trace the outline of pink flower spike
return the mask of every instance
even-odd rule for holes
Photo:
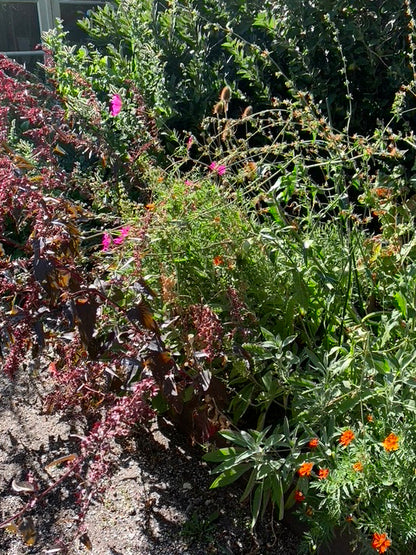
[[[212,171],[215,171],[217,168],[217,164],[215,161],[213,162],[209,165],[209,169]]]
[[[110,100],[110,115],[112,116],[116,116],[120,113],[122,106],[122,101],[121,97],[117,94],[114,94]]]
[[[110,234],[106,232],[107,233],[104,233],[102,241],[102,250],[104,251],[108,251],[111,245],[112,239]]]

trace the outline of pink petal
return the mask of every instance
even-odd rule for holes
[[[102,250],[105,251],[109,250],[112,240],[110,234],[106,233],[104,233],[102,240]]]
[[[217,164],[215,161],[213,162],[209,165],[209,169],[212,171],[215,171],[217,168]]]
[[[114,94],[110,100],[110,115],[112,116],[116,116],[120,113],[122,106],[122,101],[121,97],[117,94]]]
[[[224,165],[219,165],[216,169],[218,174],[221,176],[223,176],[225,174],[226,170],[226,166]]]
[[[120,232],[122,237],[123,237],[123,238],[127,236],[130,230],[130,226],[124,226],[126,227],[122,227]]]

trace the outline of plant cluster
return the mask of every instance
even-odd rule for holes
[[[81,23],[95,44],[68,46],[61,26],[45,37],[47,86],[5,58],[0,58],[1,213],[1,346],[5,371],[10,377],[26,363],[23,352],[45,357],[54,389],[45,408],[87,417],[89,427],[68,470],[86,478],[79,497],[81,519],[111,466],[113,442],[131,432],[135,422],[148,422],[156,412],[163,413],[208,450],[204,459],[218,464],[213,488],[246,479],[242,500],[251,499],[252,527],[272,506],[278,519],[293,510],[306,525],[304,549],[314,551],[338,529],[346,530],[363,553],[414,552],[416,500],[414,431],[416,359],[414,349],[416,323],[415,178],[414,167],[415,26],[410,3],[381,2],[377,11],[367,2],[211,2],[192,0],[183,4],[129,1],[103,6]],[[191,537],[210,530],[214,517],[206,522],[191,521],[184,533]],[[50,486],[8,522],[23,517],[54,486]]]

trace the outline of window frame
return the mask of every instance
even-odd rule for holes
[[[11,4],[15,3],[36,4],[37,9],[40,34],[51,29],[55,26],[56,18],[61,19],[61,12],[60,8],[61,4],[74,5],[84,5],[88,6],[95,5],[102,5],[106,3],[105,0],[0,0],[0,4]],[[7,51],[0,51],[1,54],[11,57],[42,56],[43,54],[41,50],[31,50]]]

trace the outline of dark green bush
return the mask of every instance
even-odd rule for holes
[[[308,90],[314,95],[317,106],[336,128],[349,127],[352,132],[367,133],[373,129],[377,120],[386,118],[395,93],[401,84],[408,84],[413,77],[408,42],[411,13],[399,0],[370,2],[362,0],[352,3],[345,0],[319,0],[315,2],[277,0],[272,2],[227,0],[217,1],[186,0],[182,3],[144,0],[129,4],[116,0],[115,5],[99,8],[80,24],[101,48],[91,51],[91,56],[101,60],[114,86],[120,86],[128,74],[142,94],[147,103],[171,128],[196,129],[200,121],[213,107],[223,86],[230,85],[234,96],[240,98],[240,113],[248,103],[257,109],[269,106],[273,97],[291,97],[290,89]],[[64,47],[55,42],[52,48],[57,55]],[[73,67],[75,62],[69,55],[67,62]]]

